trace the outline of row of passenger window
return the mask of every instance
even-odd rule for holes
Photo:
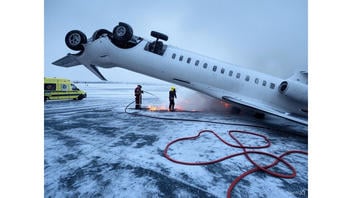
[[[233,76],[234,73],[231,69],[228,74],[230,77]],[[246,74],[245,81],[249,81],[250,80],[250,76]],[[262,86],[266,86],[267,85],[267,81],[265,80],[262,81]],[[275,88],[275,84],[274,83],[270,83],[270,88],[273,89]],[[189,65],[191,63],[191,59],[189,56],[186,61]],[[196,65],[194,66],[199,66],[200,61],[198,60],[196,60],[194,64]],[[215,64],[212,69],[215,73],[217,71],[217,67]],[[203,67],[205,70],[208,66],[208,64],[207,63],[203,63]],[[236,76],[237,79],[240,79],[241,75],[241,73],[237,73]],[[255,84],[259,84],[259,79],[257,78],[254,79]],[[182,54],[179,58],[179,61],[183,61],[184,57]],[[223,74],[225,73],[225,69],[223,68],[221,68],[220,73]],[[172,59],[176,59],[176,55],[174,52],[172,55]]]

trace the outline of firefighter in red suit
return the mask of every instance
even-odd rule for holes
[[[143,92],[142,87],[143,86],[139,85],[135,88],[135,109],[141,109],[142,99],[142,94]]]

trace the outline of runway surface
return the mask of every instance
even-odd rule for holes
[[[237,144],[228,134],[228,130],[247,131],[266,136],[271,143],[270,147],[259,149],[246,149],[250,151],[257,151],[269,153],[279,156],[287,151],[294,150],[308,151],[307,127],[268,115],[265,119],[257,119],[247,112],[234,113],[229,106],[181,87],[177,87],[176,112],[167,112],[167,101],[169,84],[143,84],[143,89],[151,94],[144,93],[142,106],[147,109],[139,111],[127,106],[134,100],[133,91],[137,83],[109,83],[105,84],[89,83],[77,83],[78,87],[87,92],[88,97],[80,101],[49,101],[44,104],[44,152],[44,186],[45,197],[225,197],[232,182],[241,175],[256,167],[243,155],[233,157],[220,162],[208,165],[185,165],[173,162],[165,157],[165,148],[170,142],[179,138],[195,136],[202,130],[211,130],[215,132],[228,143]],[[308,197],[308,155],[293,153],[282,158],[293,167],[297,174],[294,178],[289,179],[275,177],[262,171],[256,171],[240,180],[230,192],[231,197]],[[211,133],[202,133],[198,139],[180,141],[170,145],[166,153],[175,160],[191,162],[203,162],[215,160],[236,153],[244,152],[242,148],[234,148],[223,143]],[[252,146],[267,144],[263,139],[247,134],[235,134],[243,144]],[[266,166],[273,163],[276,159],[260,154],[249,154],[250,158],[261,166]],[[269,170],[288,175],[293,172],[286,163],[281,162]],[[249,125],[263,126],[258,128]]]

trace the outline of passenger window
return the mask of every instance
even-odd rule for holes
[[[197,66],[199,65],[199,61],[198,59],[195,63],[196,67]]]
[[[190,63],[191,62],[191,58],[188,58],[187,61],[187,63]]]
[[[241,75],[242,74],[238,73],[236,74],[236,78],[238,78],[239,79]]]
[[[267,83],[264,79],[262,85],[265,86],[266,86],[266,82]]]
[[[183,60],[183,56],[182,55],[179,57],[179,61],[182,61]]]
[[[223,67],[221,70],[222,75],[223,73],[224,75],[225,70]]]
[[[231,69],[229,72],[229,76],[232,76],[233,75],[233,71]]]
[[[217,66],[213,66],[213,71],[215,72],[217,70]]]
[[[270,88],[273,89],[275,88],[275,84],[274,83],[270,83]]]
[[[251,80],[250,79],[250,76],[248,74],[245,79],[247,81]]]
[[[209,64],[205,63],[203,64],[203,68],[205,68],[206,69],[208,65]]]
[[[255,80],[256,85],[257,84],[259,83],[259,79],[257,77]]]
[[[173,53],[172,58],[173,59],[175,59],[176,55],[177,54]]]

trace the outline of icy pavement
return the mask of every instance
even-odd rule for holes
[[[44,186],[45,197],[225,197],[230,184],[239,176],[255,167],[243,155],[231,158],[211,165],[193,166],[177,164],[164,157],[164,150],[168,143],[179,138],[197,135],[200,130],[213,130],[222,138],[233,145],[237,143],[227,135],[229,130],[241,130],[253,132],[267,136],[272,146],[259,150],[279,156],[289,150],[299,150],[308,151],[308,138],[291,132],[306,134],[306,127],[269,118],[265,125],[270,128],[258,128],[243,126],[216,124],[218,122],[263,125],[264,121],[240,114],[225,113],[220,111],[204,111],[187,104],[194,99],[192,92],[177,86],[178,96],[176,103],[176,108],[188,110],[179,112],[155,111],[136,111],[132,109],[126,109],[130,113],[125,113],[126,106],[133,100],[133,91],[136,84],[76,84],[80,88],[87,92],[87,98],[80,101],[50,101],[45,104],[45,126],[44,141],[45,146],[44,167],[45,171]],[[283,158],[296,169],[297,175],[293,179],[278,178],[260,171],[252,173],[240,180],[231,193],[231,197],[308,197],[308,155],[292,154]],[[227,146],[210,133],[204,133],[196,140],[178,142],[170,146],[167,154],[178,160],[196,162],[209,161],[244,151],[240,149]],[[142,87],[153,95],[144,94],[142,106],[146,107],[150,105],[161,106],[166,106],[169,84],[147,84]],[[246,135],[240,135],[239,140],[246,145],[254,145],[263,144],[263,140]],[[258,154],[251,154],[250,157],[259,164],[263,166],[273,163],[274,159]],[[285,174],[291,174],[291,170],[282,162],[269,170]],[[199,120],[208,120],[213,122],[198,122],[182,121],[182,119]],[[170,120],[156,119],[151,117],[175,118],[181,120]],[[273,125],[267,123],[274,123],[276,128],[281,130],[273,130]],[[149,116],[144,118],[141,114]],[[200,101],[198,97],[196,103]]]

